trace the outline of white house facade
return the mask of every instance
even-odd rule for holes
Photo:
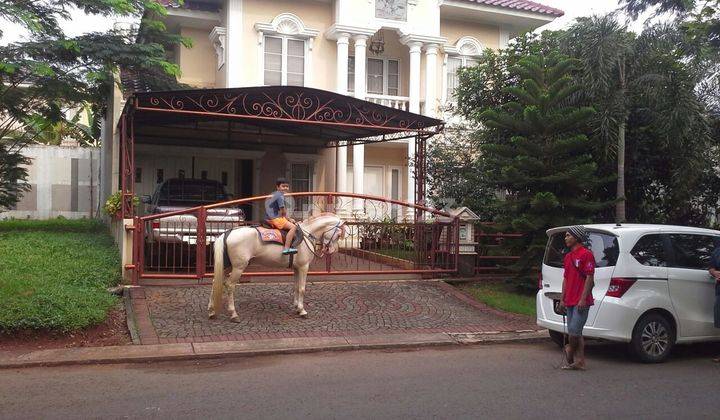
[[[173,54],[182,71],[180,81],[196,88],[233,88],[268,85],[296,85],[326,90],[419,114],[438,117],[445,104],[452,101],[459,68],[472,65],[482,59],[483,50],[504,48],[512,37],[551,22],[564,12],[531,1],[505,0],[186,0],[182,6],[166,0],[168,29],[193,39],[193,48],[179,47]],[[151,194],[158,183],[181,172],[197,178],[207,177],[222,181],[234,196],[260,195],[270,192],[278,175],[290,178],[292,190],[355,192],[412,202],[415,179],[408,162],[412,162],[415,147],[412,139],[318,150],[313,152],[267,147],[261,150],[256,148],[212,149],[193,144],[165,148],[160,140],[151,145],[138,145],[135,151],[135,191],[137,195]],[[117,123],[123,103],[122,93],[116,92],[105,129],[104,151],[102,160],[104,196],[116,190],[119,170]],[[180,136],[168,130],[166,136]]]

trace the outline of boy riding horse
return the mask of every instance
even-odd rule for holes
[[[289,191],[289,184],[287,180],[283,178],[278,178],[276,182],[276,189],[265,202],[266,218],[268,224],[275,229],[284,230],[288,232],[286,237],[284,249],[282,251],[283,255],[293,254],[297,253],[297,249],[291,247],[295,234],[297,226],[295,220],[287,216],[284,194]]]

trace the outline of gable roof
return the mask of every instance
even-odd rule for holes
[[[564,11],[532,1],[522,0],[461,0],[470,3],[475,3],[481,5],[512,9],[529,12],[549,15],[559,17],[564,15]]]

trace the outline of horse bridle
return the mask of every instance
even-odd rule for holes
[[[297,226],[303,233],[303,242],[314,256],[321,259],[325,254],[325,250],[328,249],[330,244],[335,240],[335,237],[340,231],[341,235],[344,231],[345,223],[341,220],[334,226],[322,232],[320,236],[322,240],[320,244],[322,247],[319,255],[316,251],[318,243],[317,244],[318,239],[313,234],[305,231],[298,222]],[[326,234],[332,230],[331,238],[326,241]],[[308,244],[308,240],[312,241],[312,245]]]

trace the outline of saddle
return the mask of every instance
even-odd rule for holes
[[[278,244],[284,246],[286,237],[288,232],[270,227],[264,220],[261,226],[256,226],[255,228],[258,233],[260,240],[265,244]],[[301,229],[296,229],[295,236],[291,245],[293,248],[297,248],[303,239],[303,233]]]

